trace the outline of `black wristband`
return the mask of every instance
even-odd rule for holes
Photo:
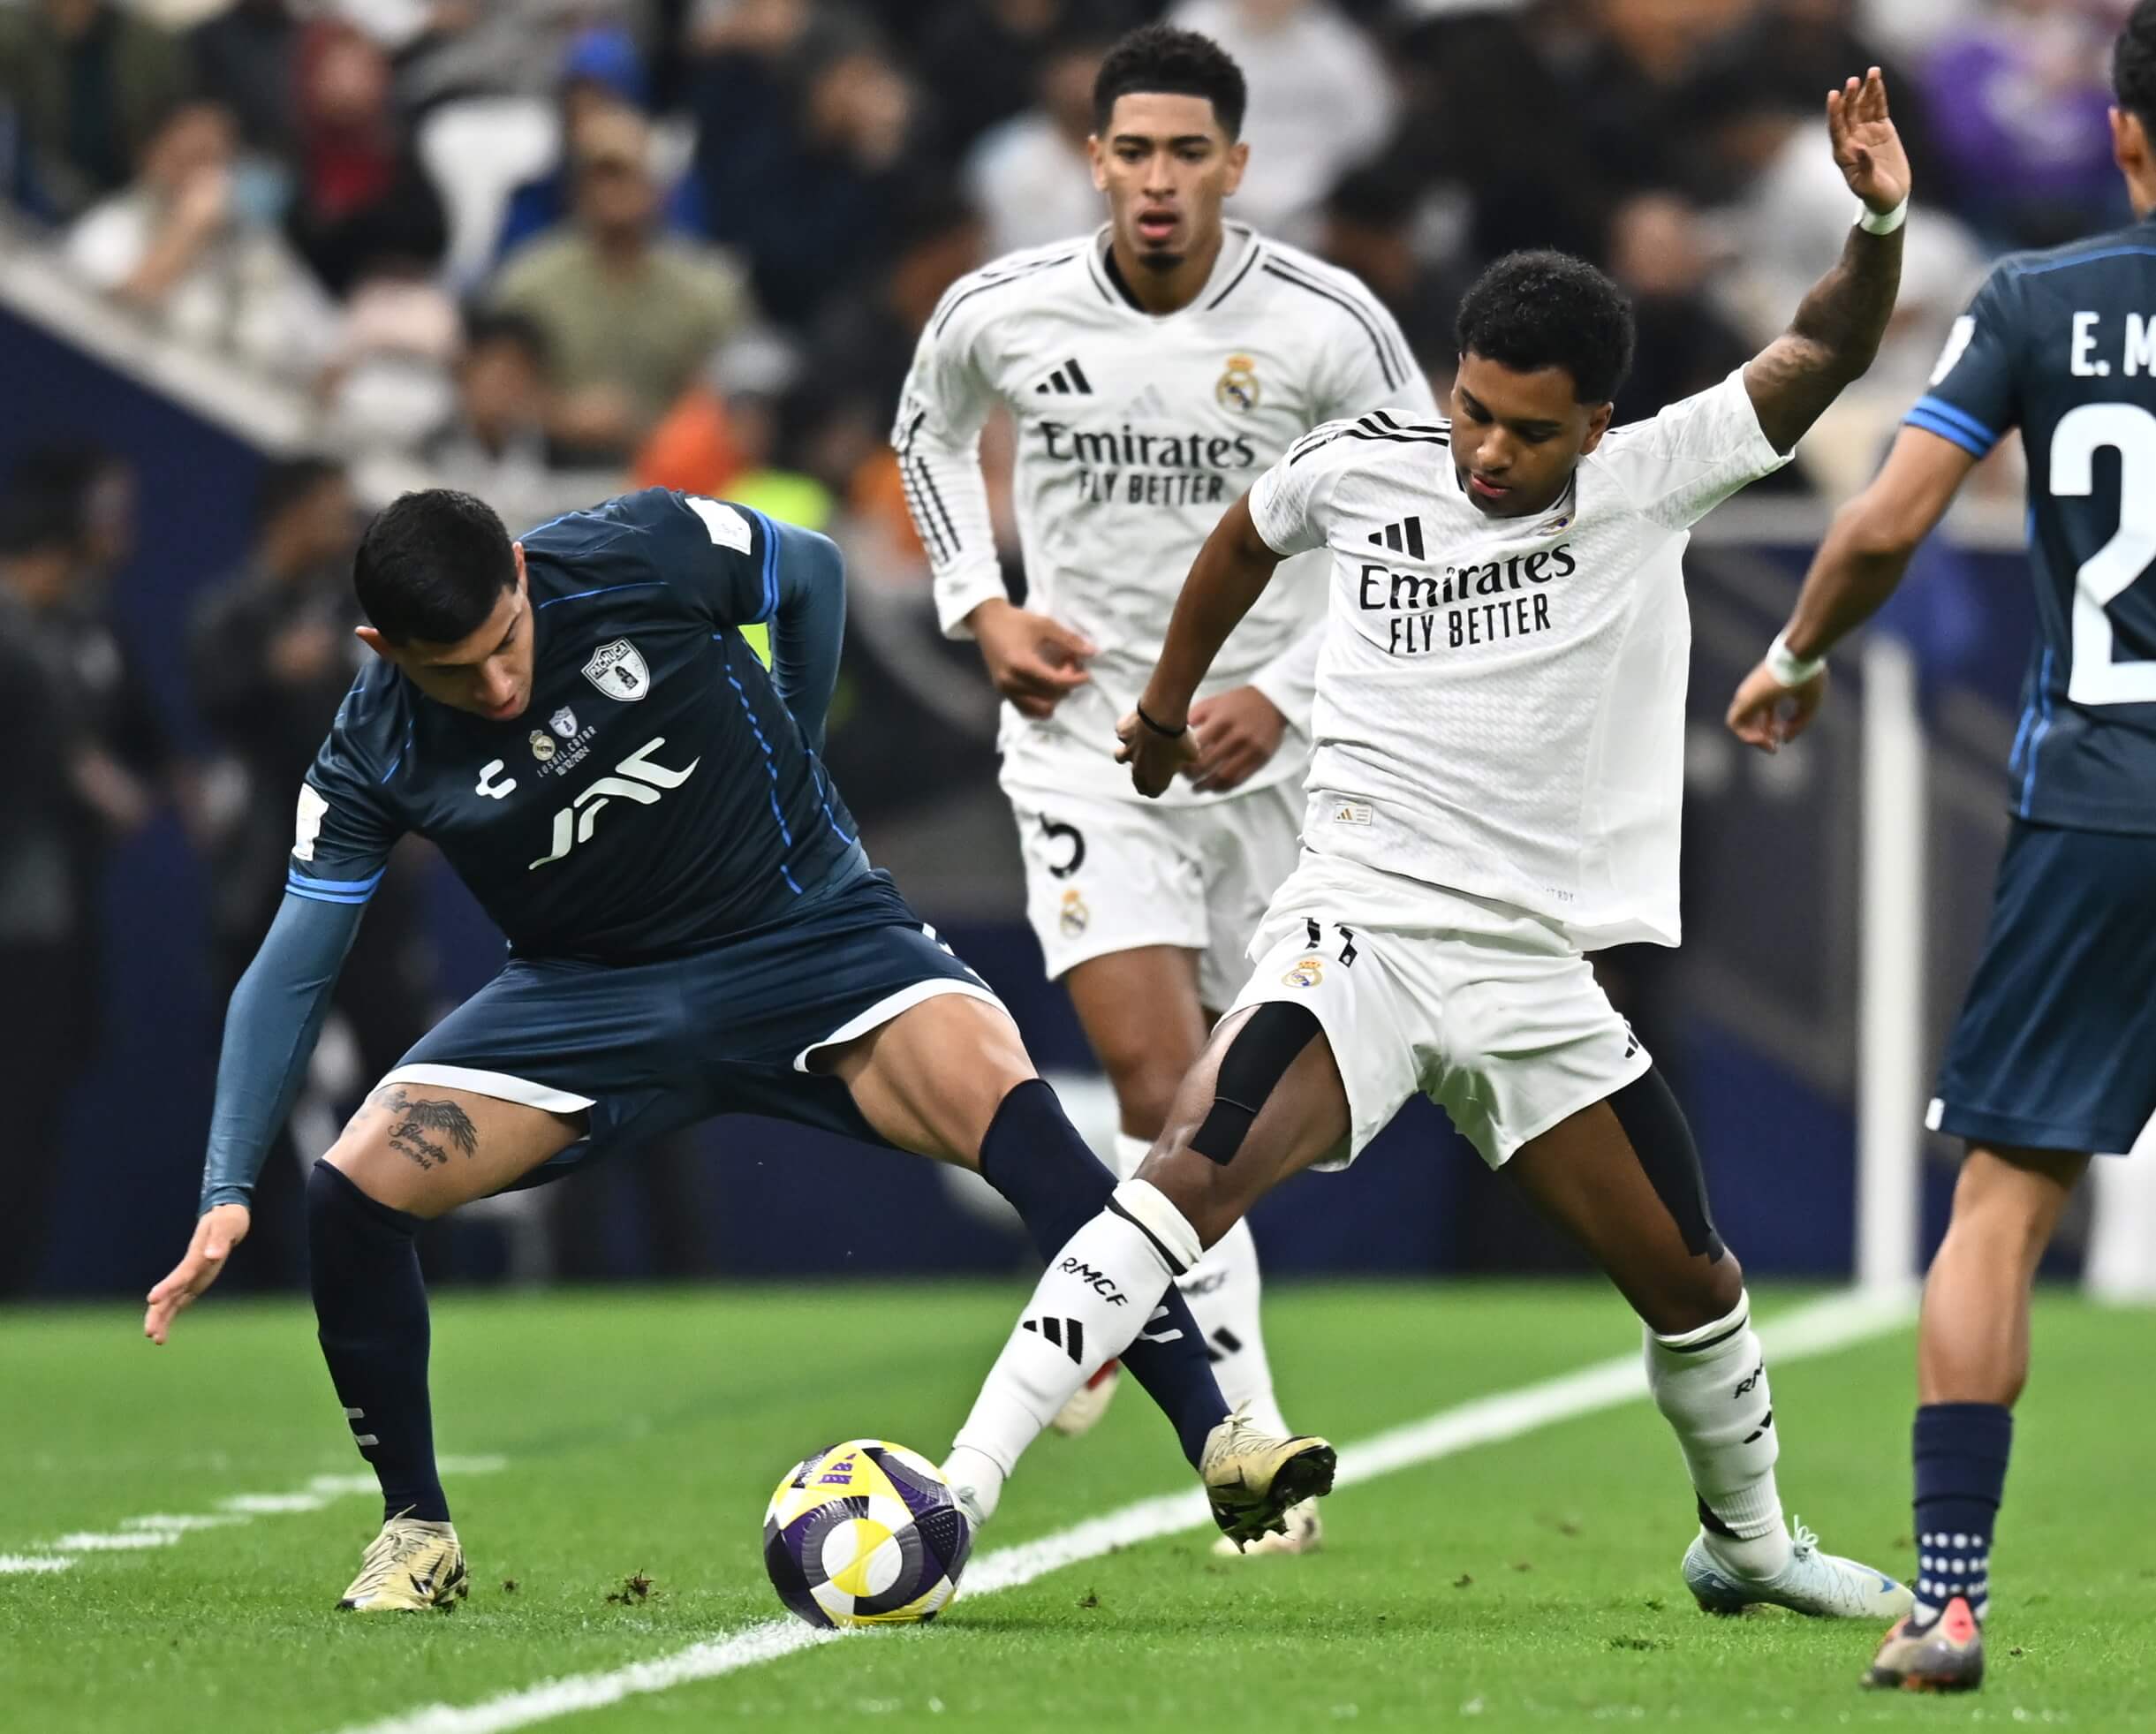
[[[1186,733],[1189,726],[1187,721],[1184,725],[1172,729],[1164,726],[1147,715],[1141,705],[1134,705],[1135,714],[1144,726],[1156,734],[1169,739],[1180,738]]]

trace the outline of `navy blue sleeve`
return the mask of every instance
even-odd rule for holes
[[[777,549],[777,602],[770,624],[771,667],[775,685],[815,752],[822,751],[828,708],[836,684],[845,621],[845,577],[843,558],[835,542],[817,533],[783,522],[771,525]]]
[[[204,1212],[223,1203],[247,1204],[270,1143],[284,1123],[306,1073],[337,977],[360,924],[363,900],[338,902],[288,893],[259,951],[235,989],[227,1011],[200,1208]]]
[[[1982,459],[2022,415],[2015,363],[2021,342],[2018,284],[2009,263],[1997,267],[1966,311],[1956,320],[1930,381],[1930,389],[1904,417],[1906,424],[1925,429]]]
[[[769,621],[778,603],[778,538],[771,520],[751,507],[665,488],[650,488],[614,500],[590,517],[601,523],[627,524],[643,535],[639,551],[657,574],[685,596],[716,627],[735,627]]]

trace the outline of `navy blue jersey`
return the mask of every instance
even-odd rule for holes
[[[1956,326],[1926,394],[1906,420],[1981,457],[2011,428],[2020,428],[2027,454],[2031,562],[2041,630],[2024,685],[2024,708],[2013,754],[2015,812],[2035,822],[2094,830],[2156,832],[2156,222],[2001,261]]]
[[[519,718],[497,723],[429,700],[387,661],[374,662],[352,685],[305,782],[287,887],[302,897],[363,902],[399,835],[412,831],[435,842],[520,956],[625,963],[673,955],[783,920],[821,890],[866,869],[849,813],[739,628],[770,617],[778,598],[777,532],[753,509],[653,488],[552,520],[523,537],[535,643],[532,702]]]

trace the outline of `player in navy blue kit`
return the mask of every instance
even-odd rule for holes
[[[1936,370],[1873,484],[1839,511],[1786,629],[1735,697],[1728,720],[1741,738],[1770,751],[1806,725],[1825,695],[1824,656],[1884,601],[1969,472],[2009,428],[2020,428],[2027,457],[2032,572],[2040,620],[2012,763],[2012,832],[2001,867],[1990,931],[1946,1057],[1927,1123],[1968,1141],[1949,1229],[1931,1268],[1923,1304],[1914,1442],[1917,1606],[1885,1639],[1866,1683],[1913,1689],[1968,1689],[1981,1683],[1991,1551],[2011,1440],[2011,1408],[2028,1375],[2030,1293],[2039,1261],[2092,1154],[2129,1149],[2156,1106],[2156,0],[2139,0],[2114,50],[2113,148],[2138,221],[2128,229],[2001,261],[1954,329]]]
[[[1115,1181],[1070,1126],[995,995],[927,929],[865,853],[818,754],[843,640],[843,571],[831,542],[739,505],[654,488],[554,520],[514,543],[482,502],[446,489],[405,495],[374,519],[357,553],[354,579],[375,660],[353,685],[301,790],[284,904],[229,1008],[199,1221],[187,1256],[150,1294],[145,1333],[163,1344],[177,1313],[206,1291],[247,1228],[250,1189],[306,1069],[333,984],[392,845],[406,831],[431,838],[510,941],[505,968],[393,1067],[310,1176],[307,1191],[311,1280],[323,1352],[354,1438],[382,1481],[386,1521],[341,1605],[366,1610],[427,1607],[462,1592],[467,1572],[435,1465],[427,1375],[428,1313],[412,1242],[419,1223],[480,1196],[542,1182],[599,1155],[722,1112],[762,1112],[979,1169],[1050,1252],[1106,1203]],[[1228,1413],[1180,1296],[1128,1367],[1167,1411],[1191,1461],[1219,1486],[1222,1527],[1279,1520],[1265,1493],[1277,1467],[1331,1452],[1320,1441],[1274,1439]],[[740,629],[768,622],[773,661],[768,673]]]

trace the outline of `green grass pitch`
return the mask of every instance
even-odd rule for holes
[[[955,1607],[932,1628],[852,1638],[541,1726],[565,1729],[1246,1729],[1586,1727],[1610,1722],[1692,1727],[2156,1726],[2156,1625],[2149,1316],[2094,1311],[2063,1295],[2044,1299],[1997,1558],[1991,1685],[1959,1701],[1864,1695],[1854,1685],[1878,1633],[1765,1612],[1718,1621],[1692,1608],[1676,1570],[1694,1524],[1676,1449],[1642,1401],[1345,1488],[1328,1503],[1328,1549],[1307,1560],[1216,1561],[1195,1531],[1131,1548]],[[1017,1286],[603,1292],[443,1299],[435,1330],[436,1425],[444,1452],[503,1458],[500,1470],[448,1478],[475,1586],[458,1613],[363,1620],[331,1609],[379,1513],[359,1494],[188,1533],[157,1548],[80,1552],[66,1572],[0,1575],[0,1727],[75,1733],[332,1730],[660,1656],[777,1616],[759,1559],[759,1518],[773,1484],[806,1450],[852,1434],[879,1434],[939,1453],[1015,1312]],[[211,1300],[155,1352],[126,1309],[0,1314],[0,1556],[153,1515],[212,1514],[234,1495],[287,1494],[359,1471],[300,1307]],[[1387,1426],[1632,1350],[1637,1330],[1615,1298],[1587,1286],[1278,1286],[1269,1311],[1273,1355],[1290,1416],[1343,1446]],[[1774,1370],[1784,1497],[1833,1547],[1905,1571],[1911,1343],[1906,1329]],[[1025,1464],[979,1556],[1188,1481],[1163,1424],[1131,1388],[1089,1439],[1046,1438]],[[1771,1352],[1773,1314],[1797,1297],[1759,1295]]]

